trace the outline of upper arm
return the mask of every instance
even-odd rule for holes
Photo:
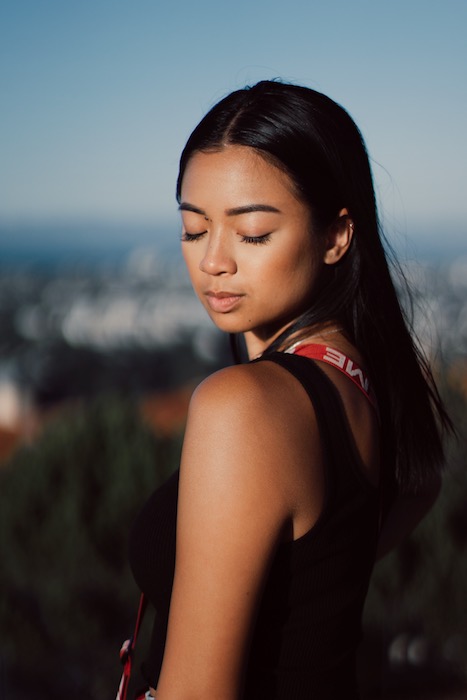
[[[190,408],[181,462],[178,511],[176,564],[165,653],[158,691],[161,700],[190,697],[214,697],[224,700],[237,698],[240,692],[242,672],[256,608],[266,573],[289,513],[290,505],[281,484],[281,469],[287,457],[287,442],[283,436],[281,411],[267,403],[263,387],[255,381],[250,369],[230,368],[213,376],[196,391]]]

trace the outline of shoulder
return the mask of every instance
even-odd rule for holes
[[[196,389],[193,395],[193,398],[196,402],[214,400],[227,391],[232,398],[243,396],[245,391],[256,393],[261,393],[265,385],[265,380],[267,376],[271,376],[273,368],[264,367],[265,363],[249,363],[238,365],[230,366],[217,371],[206,378]]]
[[[288,492],[300,469],[306,469],[319,441],[319,434],[312,404],[299,382],[286,370],[272,362],[263,362],[226,368],[212,375],[197,388],[190,404],[182,458],[182,472],[190,473],[197,479],[216,480],[220,474],[224,481],[237,484],[241,481],[250,489],[256,490]]]
[[[274,362],[264,361],[257,363],[253,363],[225,368],[211,375],[198,386],[193,395],[190,403],[189,420],[198,414],[209,413],[215,422],[225,419],[248,424],[253,420],[256,427],[275,419],[288,422],[288,417],[306,407],[311,409],[310,402],[305,399],[304,391],[292,375]]]

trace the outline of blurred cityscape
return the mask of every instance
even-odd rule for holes
[[[174,254],[158,255],[153,249],[133,250],[120,263],[103,260],[92,265],[6,265],[0,268],[0,431],[26,434],[34,422],[35,414],[65,400],[88,397],[100,392],[123,391],[136,395],[172,389],[229,361],[225,340],[216,330],[194,295],[180,257]],[[460,385],[467,384],[467,258],[437,265],[416,263],[406,264],[404,272],[414,291],[414,314],[417,333],[425,349],[435,362],[439,357],[457,374]]]
[[[41,415],[65,401],[89,398],[103,392],[123,392],[130,396],[140,397],[156,392],[173,390],[229,361],[225,340],[215,328],[194,295],[180,257],[168,254],[161,258],[153,250],[134,250],[119,263],[103,261],[85,265],[11,265],[0,268],[0,429],[3,433],[3,450],[7,449],[8,435],[27,439]]]

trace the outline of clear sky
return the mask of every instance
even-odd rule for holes
[[[227,3],[209,0],[2,0],[0,12],[0,87],[1,93],[0,220],[18,222],[97,220],[146,224],[176,221],[174,187],[179,153],[191,129],[215,101],[231,90],[264,78],[280,77],[321,90],[345,106],[359,124],[368,144],[384,220],[391,230],[421,239],[436,235],[452,246],[467,238],[467,0],[237,0]]]

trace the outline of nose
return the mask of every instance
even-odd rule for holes
[[[237,265],[229,245],[222,234],[218,234],[208,236],[206,248],[202,259],[199,265],[201,271],[211,275],[234,274],[237,270]]]

